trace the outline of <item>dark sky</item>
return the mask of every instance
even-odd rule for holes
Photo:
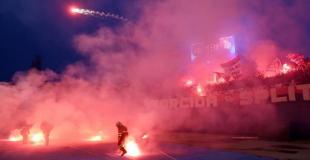
[[[41,55],[43,62],[43,68],[49,68],[57,72],[61,72],[67,65],[75,62],[84,58],[76,52],[73,46],[73,36],[83,33],[91,33],[95,31],[100,27],[104,26],[116,28],[122,25],[122,22],[111,19],[106,19],[102,20],[94,17],[78,16],[73,16],[68,13],[68,7],[74,4],[84,8],[88,8],[110,12],[126,16],[132,20],[139,12],[138,10],[139,0],[0,0],[0,81],[9,81],[16,71],[23,71],[28,70],[35,55]],[[284,6],[279,9],[277,4],[270,0],[260,0],[266,2],[252,8],[249,8],[249,12],[255,13],[255,16],[266,17],[261,19],[265,20],[269,23],[262,23],[268,30],[266,37],[276,42],[283,48],[288,48],[305,53],[309,58],[310,52],[310,23],[308,11],[310,6],[310,1],[306,0],[283,0]],[[249,16],[244,25],[251,25],[256,26],[259,22],[254,18]],[[288,9],[299,1],[300,5],[295,9],[286,12],[286,6]],[[295,32],[295,27],[298,35],[292,39],[290,33]],[[285,15],[289,12],[287,16],[279,16],[273,13],[281,15]],[[267,18],[274,14],[273,19]],[[276,25],[272,22],[277,21]],[[128,13],[134,13],[129,16]],[[274,0],[278,2],[282,0]]]
[[[71,5],[76,5],[84,8],[88,8],[110,12],[122,15],[125,7],[129,8],[127,0],[113,0],[109,1],[97,0],[82,0],[78,1],[62,0],[0,0],[0,38],[0,81],[8,81],[16,71],[26,71],[31,65],[32,60],[36,55],[40,55],[43,61],[43,68],[49,68],[58,72],[61,72],[65,67],[67,65],[83,58],[74,50],[72,39],[76,35],[80,33],[89,33],[93,32],[101,26],[116,27],[121,25],[119,21],[111,19],[102,20],[97,18],[81,16],[73,16],[68,13],[68,7]]]

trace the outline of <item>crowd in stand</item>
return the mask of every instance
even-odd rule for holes
[[[295,69],[289,72],[276,75],[277,76],[267,77],[263,76],[263,74],[257,74],[256,76],[243,78],[230,81],[227,81],[223,83],[211,84],[204,86],[204,90],[208,92],[209,91],[215,91],[219,92],[223,91],[239,89],[246,88],[251,88],[264,86],[265,87],[272,87],[278,85],[285,85],[289,84],[293,82],[297,84],[305,84],[310,82],[310,61],[306,61],[303,66],[296,67]],[[197,86],[194,85],[189,88],[185,88],[184,92],[181,94],[184,96],[188,96],[194,94],[195,96],[196,88]]]

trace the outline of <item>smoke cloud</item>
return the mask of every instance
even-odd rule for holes
[[[281,55],[283,50],[295,49],[300,46],[297,42],[304,37],[299,21],[304,22],[309,18],[300,11],[305,9],[301,1],[294,1],[289,5],[281,1],[255,1],[227,0],[219,1],[211,0],[179,1],[168,0],[156,2],[141,1],[141,11],[138,19],[116,28],[101,27],[95,33],[78,35],[73,39],[73,44],[80,54],[85,56],[86,62],[78,62],[68,66],[62,74],[57,74],[49,70],[40,72],[32,70],[28,72],[16,74],[13,83],[0,83],[0,96],[2,101],[0,109],[0,118],[4,122],[0,124],[1,130],[8,132],[16,128],[21,122],[25,122],[37,125],[43,121],[48,121],[54,124],[55,128],[52,132],[53,138],[69,141],[77,141],[102,131],[108,140],[114,140],[116,131],[115,122],[120,121],[129,126],[129,131],[134,134],[159,128],[164,129],[177,128],[181,126],[195,130],[203,130],[205,126],[209,129],[225,130],[226,126],[231,126],[226,130],[239,131],[246,125],[250,131],[253,124],[244,124],[245,115],[251,116],[259,127],[264,131],[263,125],[271,120],[277,125],[277,116],[275,111],[263,105],[260,113],[248,109],[245,113],[240,113],[235,109],[224,109],[220,111],[205,111],[201,113],[208,115],[195,119],[195,113],[180,110],[176,111],[167,111],[166,109],[149,107],[145,100],[150,99],[162,98],[173,95],[181,91],[180,85],[182,76],[189,72],[187,66],[189,62],[189,48],[192,43],[203,41],[210,42],[222,36],[235,35],[237,39],[238,52],[256,66],[253,71],[264,69],[273,58]],[[223,117],[227,117],[226,121],[222,121]]]

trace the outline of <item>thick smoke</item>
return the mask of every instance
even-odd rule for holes
[[[25,122],[37,125],[43,121],[49,121],[55,125],[52,135],[56,139],[71,141],[77,141],[102,131],[108,140],[115,138],[115,121],[121,121],[128,126],[130,131],[136,134],[158,128],[176,128],[183,125],[196,130],[201,130],[206,126],[210,128],[216,128],[220,131],[225,130],[225,126],[220,123],[222,117],[227,117],[226,122],[230,122],[228,130],[240,130],[244,121],[244,115],[235,109],[224,109],[220,111],[203,111],[207,116],[199,116],[206,118],[194,119],[195,113],[179,110],[171,115],[171,111],[158,107],[152,108],[144,101],[148,99],[163,98],[173,95],[179,91],[181,78],[188,71],[187,66],[189,62],[189,48],[192,43],[203,41],[209,42],[221,36],[234,35],[239,39],[242,55],[252,62],[256,62],[253,72],[265,68],[272,59],[288,48],[282,48],[271,38],[275,33],[281,39],[289,39],[295,42],[302,36],[299,27],[292,18],[286,18],[292,15],[298,15],[303,20],[307,18],[297,11],[301,6],[298,2],[294,5],[288,6],[279,1],[273,2],[268,1],[269,5],[258,2],[234,0],[215,1],[211,0],[181,1],[168,0],[164,1],[150,2],[141,1],[141,15],[135,22],[128,22],[117,29],[103,27],[94,33],[77,35],[73,41],[75,47],[89,62],[78,62],[68,66],[62,74],[56,74],[51,71],[30,71],[26,73],[16,73],[13,84],[5,83],[0,84],[1,106],[0,115],[2,122],[0,128],[4,131],[10,131],[17,127],[21,122]],[[267,106],[262,106],[261,112],[249,111],[252,118],[259,124],[277,120],[276,113]],[[281,25],[288,25],[289,30],[285,36],[277,33],[286,30]],[[256,10],[263,7],[263,11]],[[293,48],[299,46],[292,44]],[[272,6],[277,6],[275,11]]]

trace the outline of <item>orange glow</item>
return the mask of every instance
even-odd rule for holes
[[[22,141],[23,137],[20,135],[19,130],[16,130],[12,131],[8,139],[10,141]]]
[[[141,155],[141,152],[138,145],[135,141],[134,139],[130,139],[126,141],[125,146],[126,151],[127,149],[127,154],[125,155],[132,157],[137,157]]]

